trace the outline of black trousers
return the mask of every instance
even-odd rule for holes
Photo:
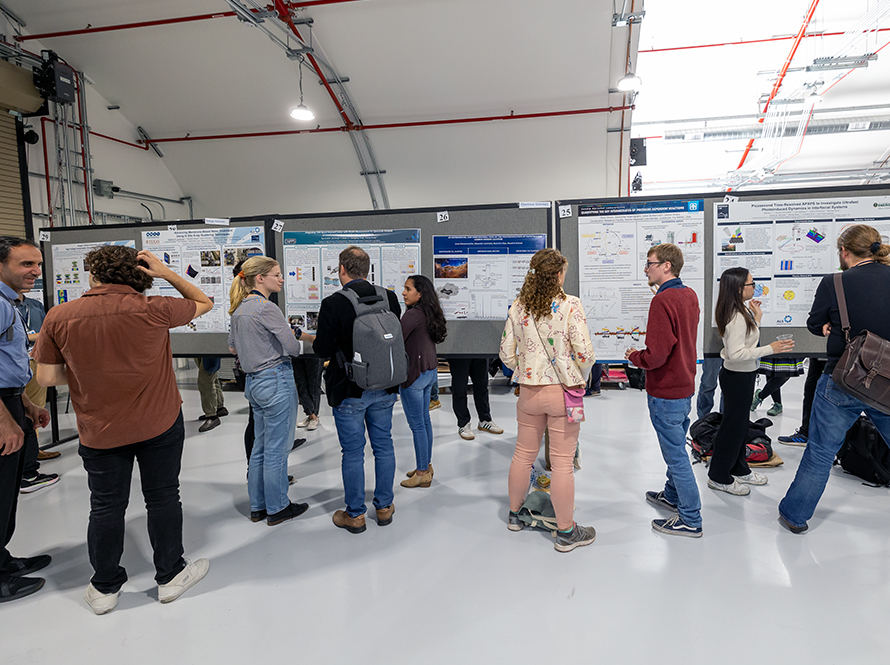
[[[756,372],[735,372],[724,367],[719,374],[719,381],[724,400],[723,418],[715,436],[713,453],[708,472],[708,477],[716,483],[731,484],[734,476],[744,476],[751,472],[746,461],[746,441],[749,423],[750,408],[753,398],[756,376]]]
[[[22,449],[23,461],[23,477],[32,478],[39,473],[40,465],[38,460],[39,444],[37,433],[30,419],[26,418],[25,439]]]
[[[102,593],[116,593],[127,580],[126,570],[119,564],[124,546],[126,508],[129,500],[134,461],[139,463],[142,490],[147,512],[147,525],[156,572],[155,579],[158,584],[166,584],[185,568],[182,538],[182,509],[179,492],[179,478],[184,438],[183,418],[181,412],[174,425],[161,435],[148,440],[111,449],[95,449],[80,445],[78,449],[88,476],[91,506],[87,538],[89,557],[95,572],[91,580],[94,587]]]
[[[808,437],[808,432],[810,417],[816,389],[819,380],[825,369],[827,362],[826,360],[811,358],[805,381],[803,398],[801,427],[799,429],[802,434]]]
[[[7,455],[0,455],[0,581],[4,581],[9,576],[3,573],[3,569],[8,565],[11,557],[7,547],[12,538],[15,528],[16,513],[24,462],[23,447],[14,453]],[[26,426],[24,408],[21,396],[2,397],[3,402],[13,419],[24,431]]]
[[[300,404],[307,416],[319,414],[323,365],[324,361],[315,357],[309,358],[291,358],[294,378]]]
[[[480,421],[491,421],[488,385],[488,358],[462,358],[449,360],[450,373],[452,378],[451,386],[453,411],[457,418],[459,428],[468,425],[471,419],[467,401],[467,394],[468,380],[472,381],[474,402],[478,417]]]
[[[784,376],[775,375],[767,380],[764,386],[759,392],[759,396],[763,400],[771,396],[773,400],[773,403],[782,404],[781,387],[784,386],[791,377],[790,375]]]

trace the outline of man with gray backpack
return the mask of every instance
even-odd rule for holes
[[[314,352],[319,358],[330,359],[325,375],[326,396],[333,412],[342,454],[341,468],[347,509],[334,512],[333,524],[355,534],[366,531],[365,518],[364,446],[366,428],[375,461],[375,481],[374,503],[379,527],[389,525],[394,517],[393,486],[395,470],[395,457],[391,432],[393,407],[397,397],[399,385],[407,379],[408,365],[399,319],[401,312],[397,294],[367,282],[371,259],[363,249],[353,245],[340,252],[338,274],[343,289],[323,299],[319,312]]]

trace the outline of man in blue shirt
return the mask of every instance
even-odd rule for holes
[[[21,453],[28,418],[36,426],[44,427],[50,422],[47,410],[34,405],[23,392],[31,377],[27,348],[27,332],[25,323],[12,303],[24,292],[33,288],[35,279],[41,275],[42,255],[34,242],[7,236],[0,236],[0,403],[0,506],[0,602],[11,601],[34,593],[44,585],[45,579],[26,576],[49,565],[51,557],[47,555],[24,558],[12,557],[6,547],[10,541],[14,532],[17,503],[24,459]]]

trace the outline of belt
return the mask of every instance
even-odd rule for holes
[[[24,387],[17,388],[4,388],[0,389],[0,397],[4,398],[9,397],[15,397],[21,395],[24,391]]]

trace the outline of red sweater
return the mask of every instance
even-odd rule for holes
[[[654,397],[664,399],[681,399],[691,396],[695,391],[695,378],[697,357],[696,348],[696,336],[700,310],[697,297],[692,288],[670,288],[660,291],[651,301],[646,332],[646,348],[631,354],[628,359],[636,366],[647,370],[646,381],[646,391]]]

